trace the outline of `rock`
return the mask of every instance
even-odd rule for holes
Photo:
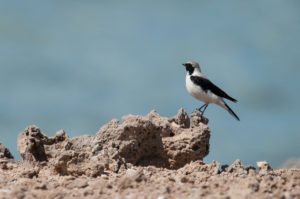
[[[1,143],[0,144],[0,159],[14,159],[14,158],[8,149]]]
[[[178,114],[169,120],[169,122],[174,122],[180,126],[182,128],[189,128],[190,126],[190,120],[187,114],[182,107],[180,110],[179,108]]]
[[[85,175],[97,177],[103,173],[105,169],[117,172],[121,169],[127,169],[128,166],[137,165],[145,166],[150,165],[174,169],[179,168],[192,161],[201,160],[209,153],[209,144],[210,132],[208,126],[202,123],[195,123],[200,120],[194,120],[194,126],[190,127],[190,120],[184,110],[180,109],[177,115],[171,119],[159,116],[155,111],[151,111],[146,117],[129,115],[123,117],[123,122],[121,125],[118,120],[113,120],[102,127],[96,135],[90,136],[86,135],[69,139],[65,132],[62,130],[56,133],[55,137],[48,137],[40,131],[39,127],[33,126],[28,127],[18,136],[18,149],[23,160],[33,163],[42,162],[49,162],[47,165],[53,169],[53,172],[62,175],[71,175],[76,176]]]
[[[257,166],[259,170],[259,173],[263,174],[267,173],[271,171],[273,171],[273,170],[270,166],[266,161],[259,161],[261,162],[257,162]]]
[[[202,123],[207,125],[209,121],[208,119],[201,115],[199,110],[194,110],[196,111],[193,111],[191,115],[192,117],[192,124],[190,125],[194,126],[198,126],[201,122]]]
[[[221,172],[224,172],[235,173],[235,175],[246,175],[250,174],[251,175],[255,175],[256,173],[256,168],[254,166],[250,165],[246,166],[246,167],[242,164],[241,160],[238,159],[234,161],[232,165],[228,166],[229,165],[222,165],[221,168]]]
[[[23,160],[28,161],[47,161],[47,158],[45,152],[44,145],[47,139],[45,135],[41,133],[39,128],[35,126],[28,126],[18,137],[18,150]]]
[[[131,187],[137,187],[139,183],[141,183],[143,181],[147,181],[147,180],[141,169],[140,170],[128,169],[125,173],[120,180],[119,186],[118,184],[119,189],[123,190],[128,188]]]
[[[123,159],[127,163],[135,165],[152,165],[160,167],[174,168],[179,168],[190,162],[190,161],[201,160],[209,153],[209,144],[210,132],[208,126],[202,123],[198,123],[197,126],[187,128],[189,122],[183,109],[181,109],[176,117],[172,118],[171,121],[167,118],[161,117],[154,111],[150,112],[146,117],[130,115],[123,117],[123,123],[119,125],[119,121],[113,120],[99,130],[93,142],[97,145],[92,147],[95,148],[94,153],[98,153],[102,150],[106,150],[106,155],[112,160],[119,162]]]
[[[239,175],[246,174],[247,174],[247,170],[246,170],[241,161],[241,160],[238,159],[234,161],[234,163],[226,168],[225,171],[232,173],[234,172],[235,173]]]
[[[48,137],[35,126],[28,127],[18,136],[18,148],[22,156],[23,161],[17,161],[13,159],[0,158],[0,198],[129,198],[238,198],[300,198],[300,170],[294,169],[288,169],[272,170],[269,164],[265,162],[258,162],[259,172],[258,174],[254,166],[244,166],[240,160],[236,160],[232,165],[223,165],[220,172],[220,163],[213,161],[210,165],[202,161],[209,151],[209,140],[210,132],[207,124],[208,120],[200,115],[199,111],[194,111],[190,120],[182,108],[175,117],[169,119],[158,115],[155,111],[151,111],[146,117],[129,115],[124,117],[122,123],[114,119],[100,129],[96,135],[85,135],[73,138],[69,138],[63,130],[57,132],[54,137]],[[6,154],[4,148],[0,145],[2,154]]]
[[[66,184],[66,188],[70,189],[79,188],[84,188],[88,186],[88,179],[87,179],[83,177],[77,177],[79,178],[75,178],[67,182],[69,183]]]

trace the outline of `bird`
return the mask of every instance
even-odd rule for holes
[[[204,105],[197,109],[200,111],[202,117],[204,113],[209,104],[214,104],[218,105],[226,110],[234,117],[238,120],[240,120],[239,118],[227,104],[224,99],[227,99],[234,102],[237,102],[237,100],[229,96],[229,95],[214,84],[202,73],[199,64],[196,62],[189,61],[183,64],[181,64],[185,67],[186,71],[186,88],[190,95],[199,100],[205,103],[204,104]]]

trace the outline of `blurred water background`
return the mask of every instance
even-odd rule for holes
[[[237,157],[245,164],[254,164],[258,161],[265,160],[277,167],[290,158],[300,158],[300,80],[300,2],[296,0],[283,1],[279,0],[227,1],[140,1],[136,0],[128,1],[30,1],[22,1],[8,0],[0,3],[0,141],[9,148],[15,157],[20,159],[17,149],[17,135],[29,125],[37,125],[47,136],[53,136],[57,130],[64,129],[70,137],[86,134],[95,134],[99,128],[113,118],[121,119],[122,115],[133,114],[145,115],[153,109],[163,116],[172,117],[182,107],[189,113],[202,104],[190,96],[185,89],[185,71],[181,64],[190,60],[199,62],[204,73],[216,84],[240,102],[229,104],[242,120],[237,121],[223,109],[214,105],[207,107],[206,116],[210,119],[211,137],[210,154],[205,158],[205,162],[218,161],[222,164],[231,164]]]

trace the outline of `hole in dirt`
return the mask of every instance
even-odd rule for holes
[[[151,165],[157,167],[169,168],[169,164],[166,160],[166,159],[161,157],[158,155],[148,155],[150,156],[145,156],[141,157],[137,163],[135,164],[138,166],[147,166]]]
[[[196,144],[192,146],[192,150],[195,151],[199,149],[200,148],[198,144]]]

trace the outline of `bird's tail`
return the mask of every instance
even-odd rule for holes
[[[239,117],[235,114],[231,108],[224,102],[224,104],[228,112],[238,120],[240,121]]]

